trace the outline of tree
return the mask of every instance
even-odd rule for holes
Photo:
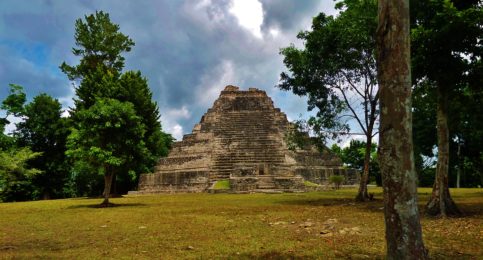
[[[7,119],[9,115],[15,116],[19,116],[23,111],[23,107],[26,101],[26,95],[23,91],[23,87],[19,85],[13,84],[9,84],[10,88],[9,94],[5,100],[3,100],[0,109],[5,110],[5,117],[0,119],[0,150],[6,150],[14,146],[15,139],[8,135],[4,133],[6,126],[11,122]]]
[[[6,118],[10,115],[19,116],[23,113],[26,100],[26,96],[21,86],[10,83],[10,93],[5,100],[2,101],[1,109],[5,110],[6,117],[0,120],[0,201],[23,201],[32,199],[32,181],[33,177],[41,172],[37,169],[31,169],[26,162],[37,157],[42,153],[35,153],[25,147],[20,149],[16,147],[16,141],[14,137],[4,134],[5,126],[11,122]]]
[[[418,87],[413,87],[412,95],[413,133],[413,138],[415,161],[416,170],[418,174],[419,186],[428,187],[434,183],[435,157],[434,148],[436,144],[436,130],[434,126],[436,125],[436,102],[435,98],[436,94],[433,90],[432,85],[426,81],[418,83]]]
[[[471,88],[467,86],[459,89],[458,93],[452,96],[449,123],[451,136],[450,151],[450,159],[453,158],[450,165],[456,178],[453,178],[453,182],[459,180],[461,187],[477,187],[483,185],[483,150],[480,148],[483,147],[483,113],[478,112],[483,106],[483,89]],[[482,81],[479,86],[483,85]],[[458,187],[458,183],[454,186]],[[483,76],[480,80],[483,81]]]
[[[143,140],[145,132],[141,119],[137,116],[133,105],[129,102],[122,102],[115,99],[99,99],[90,108],[79,111],[77,115],[78,124],[69,137],[67,154],[81,163],[87,161],[100,174],[104,176],[104,201],[100,204],[103,206],[109,206],[109,198],[112,185],[112,181],[115,175],[123,171],[131,171],[123,166],[131,165],[134,158],[139,158],[143,156],[147,153]]]
[[[353,169],[356,169],[363,172],[364,167],[366,143],[364,141],[356,140],[351,140],[349,146],[342,148],[335,144],[332,145],[331,150],[333,152],[339,156],[344,164]],[[375,181],[378,185],[382,185],[379,167],[377,161],[377,146],[374,142],[371,146],[370,162],[369,167],[371,175],[370,181]]]
[[[85,17],[85,21],[81,19],[77,19],[75,25],[76,30],[75,37],[76,46],[80,48],[73,48],[72,51],[74,55],[81,57],[79,65],[73,66],[67,65],[64,61],[60,67],[63,72],[72,80],[78,79],[82,80],[85,76],[94,74],[99,69],[113,73],[119,73],[124,66],[124,58],[121,54],[124,52],[129,52],[134,43],[129,37],[119,32],[119,25],[113,24],[110,20],[109,14],[102,11],[96,11],[96,13]]]
[[[281,53],[284,57],[284,64],[291,73],[281,73],[281,83],[277,86],[284,90],[290,90],[295,94],[302,96],[308,96],[308,110],[318,109],[317,116],[308,121],[323,138],[325,133],[338,134],[348,132],[349,128],[347,118],[354,120],[363,133],[366,139],[363,173],[361,177],[358,194],[355,200],[362,201],[369,199],[367,189],[372,139],[377,133],[377,122],[379,114],[378,104],[379,96],[376,75],[375,52],[374,54],[377,4],[372,0],[344,0],[335,5],[341,11],[338,17],[327,16],[322,13],[313,19],[312,31],[304,31],[299,33],[297,38],[304,40],[305,49],[298,49],[293,46],[281,49]]]
[[[24,120],[16,124],[16,129],[14,133],[16,137],[17,143],[20,147],[29,147],[34,152],[39,152],[43,154],[29,161],[30,166],[42,171],[42,174],[36,174],[32,180],[32,185],[44,199],[48,199],[52,197],[57,198],[63,196],[63,190],[68,176],[69,168],[65,158],[66,144],[66,139],[69,133],[69,129],[67,123],[67,119],[61,117],[62,111],[61,105],[57,100],[46,94],[41,94],[33,98],[32,102],[24,106],[21,116]]]
[[[415,3],[414,21],[415,27],[412,33],[413,59],[415,79],[416,83],[426,80],[433,85],[436,93],[436,117],[438,156],[436,175],[431,198],[426,207],[426,212],[431,215],[459,215],[460,212],[450,195],[448,184],[448,176],[450,160],[450,125],[448,121],[450,116],[449,105],[452,99],[460,88],[464,88],[471,84],[476,74],[480,73],[477,68],[481,68],[481,59],[482,49],[481,42],[483,14],[480,1],[454,1],[444,0],[432,1],[426,0]]]
[[[31,187],[32,180],[35,176],[41,173],[41,171],[37,169],[28,167],[28,161],[41,155],[42,154],[33,152],[29,149],[24,147],[20,149],[10,149],[7,151],[0,151],[0,200],[5,201],[20,201],[31,200],[32,196],[32,185]]]
[[[76,89],[75,107],[72,112],[72,119],[77,137],[88,132],[88,129],[102,129],[107,124],[112,124],[107,117],[102,120],[87,120],[90,115],[95,116],[91,110],[103,110],[114,112],[109,108],[118,107],[130,107],[125,112],[126,119],[136,120],[139,126],[123,121],[125,127],[133,127],[129,129],[124,129],[125,133],[143,132],[139,137],[123,136],[130,139],[115,138],[109,141],[109,136],[97,137],[90,140],[83,140],[73,136],[70,141],[71,155],[75,158],[91,158],[86,162],[76,162],[75,174],[81,174],[87,170],[93,169],[105,175],[104,180],[112,182],[104,185],[104,197],[108,196],[112,186],[116,190],[116,177],[120,177],[123,183],[127,183],[125,189],[132,188],[132,184],[142,172],[151,171],[160,155],[166,155],[168,146],[171,141],[171,137],[163,133],[161,129],[157,104],[151,100],[152,94],[147,84],[147,80],[138,72],[131,72],[121,73],[125,62],[122,53],[130,51],[134,43],[129,37],[119,32],[119,26],[111,22],[108,14],[101,11],[85,17],[85,21],[80,19],[76,21],[76,32],[75,37],[77,48],[73,48],[73,54],[80,57],[80,63],[75,66],[70,66],[65,63],[61,64],[61,68],[71,80],[80,80],[80,84]],[[114,157],[102,163],[100,158],[94,159],[94,155],[85,152],[94,147],[104,147],[107,142],[110,148],[101,148],[112,153]],[[136,143],[132,140],[140,141],[128,159],[125,154],[115,149],[124,149],[125,143]],[[77,141],[80,150],[74,149]],[[109,205],[106,198],[103,205]],[[95,143],[101,141],[105,143]]]
[[[383,178],[385,223],[386,227],[387,259],[427,259],[428,255],[423,243],[417,203],[417,178],[414,165],[412,137],[411,96],[410,38],[409,33],[409,0],[400,1],[384,0],[379,0],[378,13],[377,45],[377,66],[380,96],[381,115],[380,120],[379,163]]]
[[[132,161],[135,165],[131,166],[136,169],[135,173],[152,172],[154,167],[161,156],[167,156],[169,148],[173,139],[170,135],[163,132],[160,122],[160,116],[157,104],[156,102],[152,101],[152,93],[149,88],[147,79],[142,76],[141,72],[128,71],[122,74],[119,80],[120,88],[119,92],[116,93],[115,98],[124,102],[129,102],[133,104],[137,115],[140,116],[142,123],[145,127],[145,132],[143,140],[146,146],[148,153],[143,156]],[[140,174],[137,174],[130,179],[136,183]]]

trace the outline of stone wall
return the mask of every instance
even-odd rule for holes
[[[353,169],[337,168],[315,167],[301,167],[294,170],[295,174],[301,176],[306,180],[317,184],[324,185],[328,185],[330,176],[335,175],[341,175],[345,177],[344,183],[342,185],[359,185],[359,174],[357,170]]]
[[[209,184],[209,171],[203,171],[177,172],[167,174],[158,173],[152,174],[144,174],[140,176],[139,185],[139,189],[138,193],[163,193],[186,192],[202,192],[206,191]]]

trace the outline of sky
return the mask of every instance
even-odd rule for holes
[[[125,70],[138,70],[147,78],[155,100],[159,106],[163,130],[173,135],[176,139],[181,140],[183,134],[190,133],[193,127],[210,107],[226,85],[235,85],[243,89],[254,87],[265,90],[291,121],[308,115],[305,99],[276,88],[280,73],[286,70],[279,49],[291,45],[302,46],[302,42],[296,39],[297,32],[310,29],[312,18],[320,12],[335,14],[334,1],[330,0],[129,0],[77,0],[1,0],[0,5],[0,101],[7,96],[10,83],[23,85],[29,100],[41,93],[46,93],[58,99],[66,110],[73,106],[74,86],[58,67],[63,61],[73,66],[79,61],[71,52],[74,42],[75,20],[100,10],[108,12],[113,23],[119,24],[121,32],[129,36],[136,43],[131,52],[123,54],[126,59]]]

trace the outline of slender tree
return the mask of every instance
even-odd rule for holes
[[[300,32],[297,37],[304,40],[305,49],[300,50],[292,46],[282,49],[281,53],[284,57],[284,63],[290,72],[281,74],[280,89],[290,90],[295,94],[308,97],[309,110],[318,108],[317,117],[309,120],[316,132],[347,133],[349,128],[347,119],[353,120],[361,130],[366,139],[363,172],[361,176],[358,195],[355,200],[362,201],[368,200],[367,184],[369,177],[370,159],[372,139],[377,133],[377,124],[379,113],[378,104],[379,98],[376,74],[375,51],[375,33],[377,25],[376,15],[377,11],[377,5],[375,0],[345,0],[336,4],[336,8],[342,10],[337,17],[328,16],[322,13],[313,19],[312,31]]]
[[[422,234],[417,203],[417,178],[414,165],[412,138],[411,95],[410,45],[409,28],[409,0],[379,0],[378,12],[377,47],[377,62],[380,97],[381,116],[380,121],[379,162],[383,178],[385,223],[386,227],[387,259],[427,259],[428,255],[423,243]]]

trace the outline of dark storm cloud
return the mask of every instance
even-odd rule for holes
[[[266,30],[272,28],[278,28],[285,31],[301,30],[299,20],[309,19],[320,11],[319,7],[321,2],[329,2],[332,4],[331,0],[326,1],[314,0],[295,1],[291,0],[261,0],[264,11],[264,18],[263,29]],[[307,14],[311,14],[308,17]]]
[[[249,30],[240,25],[238,20],[230,11],[232,1],[189,0],[183,1],[117,1],[113,0],[91,1],[0,1],[0,100],[5,97],[8,83],[17,83],[25,86],[30,97],[42,91],[61,99],[66,106],[72,95],[70,83],[58,68],[62,61],[75,65],[78,59],[69,52],[74,45],[74,20],[101,9],[109,13],[113,22],[119,24],[122,32],[130,36],[137,45],[126,56],[126,70],[140,70],[147,79],[159,105],[165,130],[188,133],[213,102],[225,85],[232,84],[243,88],[256,87],[264,89],[274,98],[275,104],[293,118],[307,108],[303,100],[284,94],[274,88],[283,69],[282,59],[278,53],[280,48],[296,41],[295,35],[300,30],[308,28],[312,17],[328,5],[333,6],[333,1],[325,1],[321,4],[317,1],[284,1],[262,0],[264,21],[261,25],[262,38],[256,36]],[[278,30],[277,34],[271,34],[270,29]]]

